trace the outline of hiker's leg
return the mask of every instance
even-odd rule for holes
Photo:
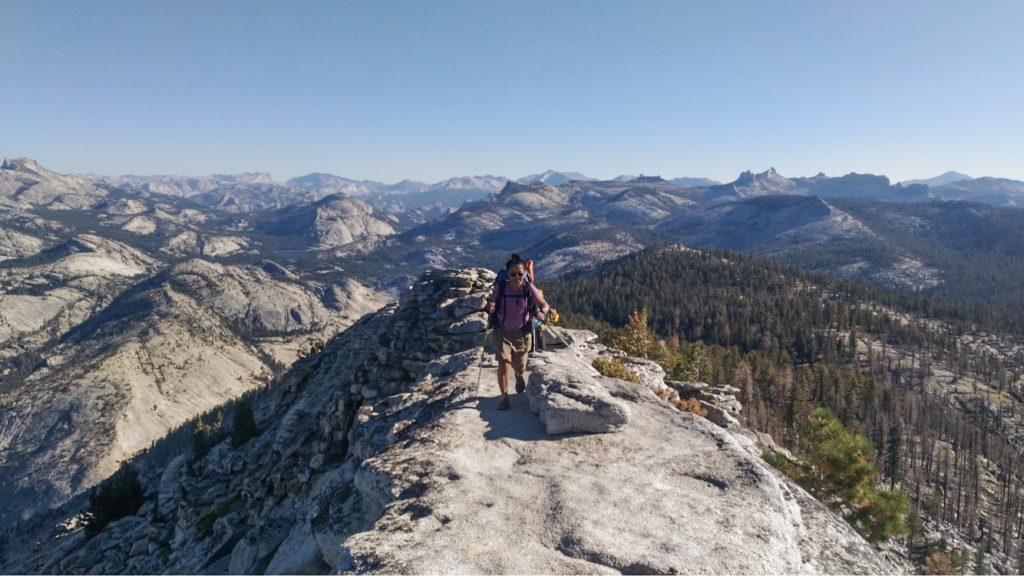
[[[528,333],[523,336],[521,341],[517,343],[518,345],[514,353],[512,364],[517,380],[524,379],[524,374],[527,367],[528,353],[532,345],[532,336]]]
[[[508,392],[508,368],[512,358],[512,348],[510,343],[503,332],[500,328],[496,328],[493,333],[493,344],[496,351],[496,358],[498,361],[498,378],[499,390],[503,396],[507,396]]]
[[[508,363],[503,359],[499,359],[498,368],[498,382],[500,393],[504,396],[508,395]]]

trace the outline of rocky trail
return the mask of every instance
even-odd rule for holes
[[[817,573],[860,571],[883,573],[893,570],[843,522],[776,474],[742,445],[751,442],[690,413],[678,412],[644,387],[599,376],[567,351],[550,351],[534,357],[527,393],[514,396],[510,411],[498,411],[493,360],[484,365],[486,379],[477,393],[474,350],[437,368],[435,399],[422,406],[407,428],[405,408],[383,418],[409,434],[398,433],[390,449],[366,459],[354,482],[370,499],[394,497],[372,529],[348,537],[337,565],[343,571],[482,573]],[[577,432],[549,435],[546,430],[556,418],[588,427],[603,418],[596,413],[604,402],[617,403],[629,414],[627,423],[615,432],[596,434]],[[574,402],[566,402],[558,383],[573,389]],[[547,403],[546,424],[532,411]],[[424,412],[430,413],[429,424],[422,422]]]

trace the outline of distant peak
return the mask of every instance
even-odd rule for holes
[[[528,182],[517,182],[512,180],[508,180],[500,193],[503,194],[513,194],[522,191],[543,187],[544,183],[539,180]]]
[[[763,178],[780,179],[785,179],[785,177],[779,174],[774,167],[770,167],[768,170],[758,175],[758,176]]]
[[[749,170],[745,170],[739,175],[734,184],[739,185],[744,185],[753,183],[755,178],[753,172]]]
[[[744,185],[753,184],[759,181],[768,180],[785,180],[785,178],[778,173],[774,167],[770,167],[766,171],[756,174],[749,170],[746,170],[742,172],[734,183],[737,185]]]
[[[508,197],[519,193],[526,192],[538,193],[545,195],[558,190],[559,186],[539,181],[533,181],[528,183],[516,182],[509,180],[498,194],[499,197]]]
[[[519,178],[517,182],[524,183],[529,183],[537,181],[552,185],[559,186],[571,180],[580,181],[592,181],[593,179],[580,173],[568,171],[557,171],[549,169],[541,173]]]
[[[315,206],[320,207],[339,204],[349,204],[354,203],[354,199],[342,192],[335,193],[329,194],[314,203]]]
[[[0,168],[8,170],[30,173],[42,176],[44,172],[49,172],[43,168],[33,159],[21,157],[22,158],[5,158],[3,163]]]
[[[948,171],[940,175],[930,178],[901,181],[902,185],[923,184],[930,186],[940,186],[966,180],[974,180],[971,176],[954,171]]]

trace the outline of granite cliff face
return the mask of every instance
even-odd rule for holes
[[[227,438],[202,455],[168,438],[135,462],[147,500],[135,514],[116,521],[88,540],[76,520],[86,501],[82,496],[50,515],[36,517],[5,534],[3,572],[149,572],[322,573],[341,571],[422,572],[717,572],[886,573],[896,570],[839,518],[761,461],[757,439],[723,415],[717,424],[671,407],[663,398],[694,392],[725,414],[740,408],[727,390],[702,390],[704,385],[666,382],[658,366],[597,344],[589,332],[560,330],[569,347],[555,346],[533,358],[527,393],[514,397],[511,411],[498,412],[493,359],[479,360],[486,317],[479,311],[494,275],[482,270],[430,272],[395,304],[368,315],[251,399],[259,434],[236,448]],[[590,367],[596,356],[618,356],[642,377],[639,385],[603,377]],[[236,407],[225,406],[228,424]]]
[[[52,210],[79,210],[93,208],[106,199],[107,193],[84,178],[57,174],[42,167],[35,161],[27,158],[7,158],[0,165],[0,207],[19,208],[46,208]]]
[[[361,200],[339,196],[330,196],[311,205],[285,208],[269,214],[265,223],[259,227],[268,234],[301,237],[317,248],[333,248],[350,245],[356,242],[371,244],[378,239],[396,233],[387,216],[375,212],[373,208]]]
[[[14,386],[12,374],[3,375],[14,388],[0,392],[0,520],[9,521],[58,505],[110,475],[120,463],[194,417],[267,382],[277,367],[294,363],[300,348],[312,340],[326,340],[385,302],[381,296],[353,281],[339,285],[303,283],[270,261],[260,267],[223,265],[196,259],[170,267],[134,285],[84,319],[75,315],[92,301],[70,288],[61,288],[64,299],[58,299],[54,290],[39,296],[0,296],[0,344],[9,325],[23,329],[17,340],[21,344],[31,336],[47,336],[50,325],[74,321],[49,347],[43,365]],[[34,333],[32,324],[11,324],[35,302],[40,310],[54,299],[53,319]],[[95,256],[93,250],[73,254]]]

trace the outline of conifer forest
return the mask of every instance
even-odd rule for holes
[[[672,378],[739,387],[744,425],[766,433],[804,459],[811,460],[816,447],[808,443],[808,425],[824,409],[848,429],[868,439],[877,487],[902,490],[912,509],[899,527],[890,527],[888,535],[904,538],[921,571],[949,561],[966,562],[957,544],[925,536],[924,521],[957,527],[980,554],[998,554],[1024,570],[1024,493],[1021,489],[1024,391],[1021,378],[1024,355],[1011,326],[999,325],[999,315],[981,304],[958,302],[886,290],[818,275],[780,263],[728,251],[699,252],[679,247],[652,247],[593,271],[546,283],[543,288],[571,326],[592,329],[610,343],[628,330],[649,331],[655,343],[644,354],[658,361]]]

